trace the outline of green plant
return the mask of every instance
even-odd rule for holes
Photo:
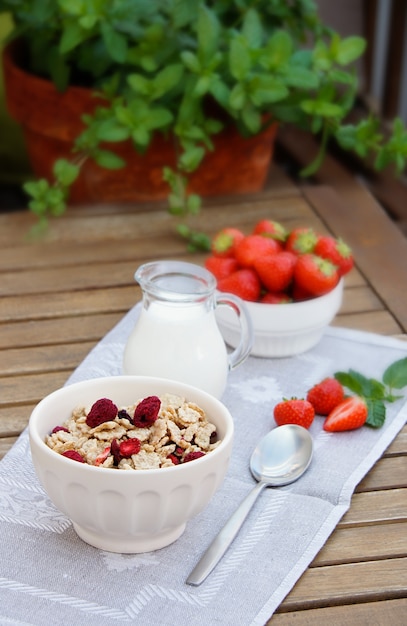
[[[40,225],[46,224],[49,215],[60,215],[66,208],[70,186],[78,175],[82,163],[90,157],[105,168],[121,168],[124,162],[114,153],[114,143],[130,139],[140,153],[147,149],[155,132],[173,135],[177,153],[176,169],[164,168],[163,175],[169,186],[169,211],[180,219],[179,232],[195,246],[208,246],[207,238],[191,230],[185,221],[189,215],[199,213],[201,198],[188,192],[188,175],[198,168],[206,152],[213,148],[212,137],[227,124],[234,123],[243,135],[254,135],[275,120],[308,129],[321,137],[321,150],[316,160],[306,168],[305,175],[312,174],[321,164],[330,138],[334,137],[341,146],[362,155],[373,153],[377,169],[394,163],[399,172],[404,168],[407,155],[407,134],[400,120],[395,120],[391,137],[386,141],[380,133],[378,120],[370,117],[356,125],[346,124],[346,117],[354,103],[359,83],[352,64],[364,53],[365,41],[359,37],[342,38],[322,23],[312,0],[36,0],[0,0],[0,11],[10,11],[16,27],[12,35],[22,37],[29,49],[30,70],[51,79],[61,91],[72,83],[90,85],[105,98],[106,103],[84,118],[86,129],[75,141],[72,161],[60,160],[54,166],[55,181],[29,181],[24,188],[31,197],[30,209],[38,215]],[[112,150],[101,149],[100,142],[111,142]]]

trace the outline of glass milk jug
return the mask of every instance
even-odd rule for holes
[[[219,398],[226,387],[228,372],[243,362],[250,352],[253,342],[253,332],[250,317],[243,302],[234,295],[216,292],[216,281],[212,274],[202,267],[190,263],[166,260],[144,264],[136,270],[135,279],[141,287],[143,296],[140,314],[125,347],[123,369],[124,374],[152,376],[177,380],[200,388]],[[234,351],[229,354],[215,319],[215,308],[222,305],[231,306],[240,319],[241,341]]]

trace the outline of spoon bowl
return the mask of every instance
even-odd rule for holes
[[[281,486],[289,484],[297,480],[306,470],[311,462],[313,449],[312,439],[308,431],[302,427],[294,424],[286,424],[270,431],[258,444],[252,454],[250,462],[250,467],[252,474],[257,481],[265,482],[269,486]]]
[[[251,455],[250,468],[253,476],[258,482],[249,493],[229,519],[210,545],[186,580],[187,584],[197,586],[201,584],[215,567],[233,541],[262,490],[269,486],[281,486],[289,484],[301,477],[310,465],[313,452],[313,440],[307,429],[291,423],[275,428],[262,438]]]

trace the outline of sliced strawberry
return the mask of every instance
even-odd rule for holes
[[[338,269],[333,263],[314,254],[304,254],[299,256],[295,267],[294,278],[295,282],[303,289],[315,296],[319,296],[329,292],[336,286],[339,280],[339,274]]]
[[[282,251],[275,254],[268,255],[257,258],[254,262],[254,268],[257,272],[260,279],[265,288],[273,292],[284,292],[289,286],[293,279],[295,266],[298,258],[294,253],[287,251]]]
[[[344,390],[339,381],[334,378],[330,378],[328,377],[312,387],[307,394],[307,399],[314,407],[316,414],[321,415],[328,415],[344,398]]]
[[[258,301],[260,294],[261,284],[256,272],[252,269],[246,268],[237,271],[225,278],[218,281],[218,287],[219,291],[231,293],[238,296],[244,300],[249,301]]]
[[[365,424],[368,415],[368,411],[366,403],[362,398],[355,396],[345,399],[333,409],[325,420],[323,427],[325,431],[332,432],[353,430],[359,428]]]
[[[214,236],[211,243],[211,251],[215,256],[228,257],[232,257],[234,254],[236,246],[245,236],[243,232],[236,228],[232,227],[225,227]]]
[[[282,250],[282,245],[274,239],[254,234],[256,235],[249,235],[239,242],[235,250],[235,257],[241,267],[252,268],[256,259],[263,257],[266,255],[274,254]]]
[[[219,280],[228,276],[239,269],[238,263],[235,258],[229,257],[221,257],[212,255],[207,257],[204,264],[206,269],[207,269],[214,275],[217,280]]]
[[[314,408],[311,403],[304,399],[291,398],[293,399],[286,399],[275,405],[273,413],[277,425],[292,424],[296,424],[306,428],[310,427],[314,419],[315,413]]]
[[[354,261],[351,249],[342,239],[326,235],[319,237],[314,250],[314,253],[321,257],[329,260],[337,266],[338,266],[341,277],[342,276],[348,273],[352,268],[354,264]]]
[[[288,233],[284,226],[278,222],[272,220],[266,219],[258,221],[253,230],[253,234],[257,234],[272,238],[282,242],[286,240]]]

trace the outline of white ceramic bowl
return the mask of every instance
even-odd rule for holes
[[[55,506],[71,520],[78,535],[86,542],[103,550],[125,553],[135,553],[156,550],[173,542],[182,534],[188,520],[203,510],[221,484],[227,470],[231,453],[234,427],[230,413],[220,401],[198,389],[178,382],[148,377],[116,376],[88,380],[61,388],[44,398],[33,410],[29,424],[30,445],[34,467],[41,483]],[[166,393],[178,394],[194,402],[204,409],[210,421],[215,424],[218,436],[222,441],[218,447],[203,457],[173,467],[147,470],[122,470],[97,467],[68,459],[49,448],[44,441],[45,437],[53,428],[66,420],[76,406],[90,406],[99,398],[108,397],[119,406],[126,406],[150,395],[161,396]]]
[[[266,357],[287,357],[302,353],[314,347],[321,339],[325,329],[333,319],[341,306],[343,294],[343,277],[336,287],[330,292],[320,297],[305,301],[283,304],[272,304],[245,302],[252,319],[255,338],[251,354],[255,356]],[[239,328],[236,316],[228,307],[218,307],[216,311],[216,318],[225,341],[234,348],[239,342]]]

